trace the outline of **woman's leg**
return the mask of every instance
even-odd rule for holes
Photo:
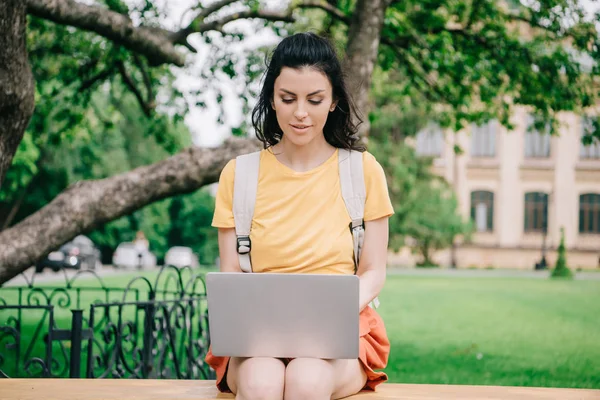
[[[298,358],[291,361],[288,365],[285,372],[285,387],[284,400],[299,400],[303,399],[320,400],[340,399],[357,393],[363,388],[367,380],[367,376],[359,360],[328,360],[304,358]]]
[[[274,358],[263,358],[259,357],[251,358],[243,358],[233,357],[230,359],[226,378],[229,388],[236,395],[236,399],[241,400],[281,400],[283,397],[285,373],[285,365],[281,360]]]

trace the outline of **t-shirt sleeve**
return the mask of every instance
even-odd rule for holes
[[[365,178],[366,194],[365,211],[364,220],[368,221],[390,216],[394,214],[393,207],[390,198],[385,174],[382,167],[372,154],[365,152],[363,154],[363,166]]]
[[[215,202],[215,208],[212,223],[212,227],[223,228],[234,228],[235,226],[233,212],[233,193],[235,170],[235,159],[228,162],[221,172],[216,195]]]

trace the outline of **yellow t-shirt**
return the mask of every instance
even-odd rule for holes
[[[271,149],[261,151],[257,195],[251,230],[251,259],[253,272],[354,274],[353,245],[349,225],[351,221],[341,194],[338,165],[338,150],[322,165],[306,172],[297,172],[278,161]],[[368,221],[392,215],[393,210],[389,196],[384,172],[381,166],[370,153],[364,151],[363,156],[366,196],[364,221]],[[232,209],[235,166],[235,158],[227,164],[221,173],[216,198],[216,203],[212,226],[222,228],[235,228]]]

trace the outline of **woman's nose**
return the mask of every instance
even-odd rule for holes
[[[294,116],[299,119],[304,119],[308,114],[303,108],[299,107],[299,109],[298,107],[294,113]]]

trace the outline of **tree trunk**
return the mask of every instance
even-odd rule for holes
[[[34,84],[26,47],[26,4],[21,0],[2,0],[0,4],[0,152],[0,185],[4,180],[5,176],[31,117],[34,109]]]
[[[389,0],[358,0],[353,15],[351,24],[349,28],[349,37],[346,52],[346,70],[348,74],[348,83],[356,105],[363,118],[363,123],[359,129],[360,136],[366,136],[369,130],[368,114],[370,110],[369,103],[369,94],[374,66],[377,58],[380,40],[385,14],[389,4]]]
[[[153,202],[176,195],[193,192],[203,186],[218,181],[221,170],[228,161],[238,155],[258,150],[262,147],[256,140],[234,138],[229,140],[222,146],[216,149],[190,148],[163,161],[102,180],[78,182],[67,189],[46,206],[16,225],[0,233],[0,285],[27,269],[42,257],[82,232],[89,232],[100,225],[129,214]]]
[[[428,241],[425,241],[420,244],[420,248],[423,259],[422,264],[423,267],[428,267],[433,265],[433,263],[430,257],[430,249],[431,249],[430,245]]]

